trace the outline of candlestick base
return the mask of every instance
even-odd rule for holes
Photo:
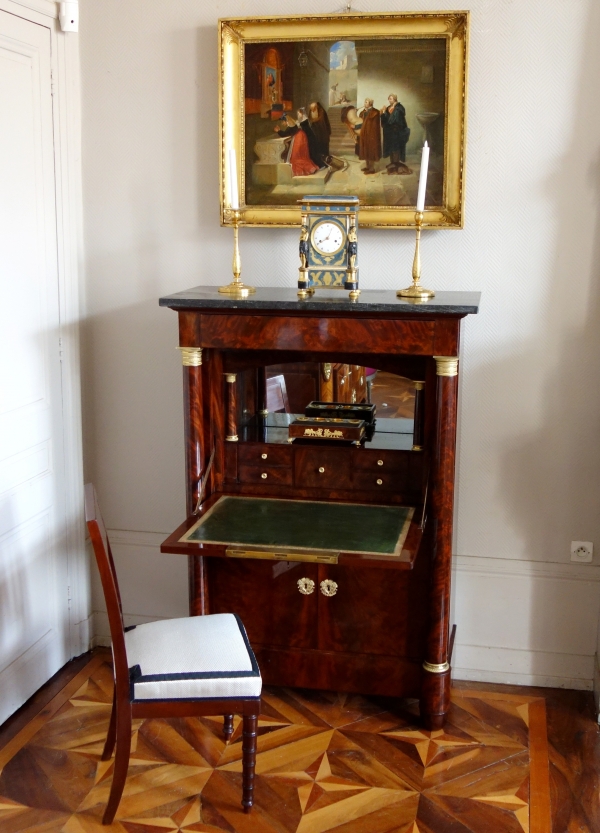
[[[421,287],[420,284],[414,284],[409,287],[397,291],[396,293],[397,297],[426,300],[435,297],[435,291]]]
[[[218,288],[219,293],[228,295],[239,298],[245,298],[257,291],[254,287],[246,285],[241,281],[234,280],[229,284]]]

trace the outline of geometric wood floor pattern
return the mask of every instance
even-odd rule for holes
[[[0,752],[0,833],[99,833],[104,830],[125,833],[222,833],[483,833],[548,833],[551,829],[545,706],[544,698],[457,689],[444,731],[422,731],[416,718],[416,703],[306,690],[265,689],[259,730],[254,809],[248,817],[241,810],[241,725],[237,717],[231,743],[223,743],[222,717],[135,721],[127,783],[115,822],[108,828],[100,824],[112,776],[112,761],[100,762],[112,700],[112,671],[103,656],[96,656],[57,697]]]

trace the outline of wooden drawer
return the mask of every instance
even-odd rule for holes
[[[376,472],[381,474],[393,471],[407,475],[409,468],[409,462],[408,455],[413,452],[392,451],[386,450],[357,449],[353,457],[353,465],[355,469],[367,472]]]
[[[267,485],[274,484],[291,486],[293,480],[291,467],[275,466],[253,466],[240,464],[239,469],[239,482],[243,484],[262,484]]]
[[[296,449],[295,460],[295,486],[301,488],[351,489],[351,475],[349,454],[347,448],[341,449],[309,447]]]
[[[238,448],[238,457],[240,465],[244,465],[269,466],[269,468],[275,466],[287,466],[291,467],[292,461],[292,448],[287,445],[271,445],[259,443],[241,443]]]
[[[399,477],[397,472],[374,473],[363,471],[355,471],[353,475],[353,489],[368,491],[372,490],[389,491],[402,491],[406,486],[405,477]]]

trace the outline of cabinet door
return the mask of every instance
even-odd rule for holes
[[[428,582],[421,570],[407,571],[366,566],[356,567],[319,565],[319,646],[321,650],[413,658],[422,657],[428,622]],[[329,597],[323,594],[321,584],[325,581],[333,581],[337,586],[335,595]]]
[[[317,615],[318,603],[317,564],[248,559],[208,558],[209,592],[210,613],[232,612],[239,615],[246,629],[251,643],[255,645],[296,648],[317,648]],[[298,580],[304,578],[314,581],[315,591],[308,595],[302,594],[298,587]]]

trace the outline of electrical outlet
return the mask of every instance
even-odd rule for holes
[[[571,541],[571,561],[582,563],[588,563],[592,561],[593,555],[593,542],[577,541]]]

